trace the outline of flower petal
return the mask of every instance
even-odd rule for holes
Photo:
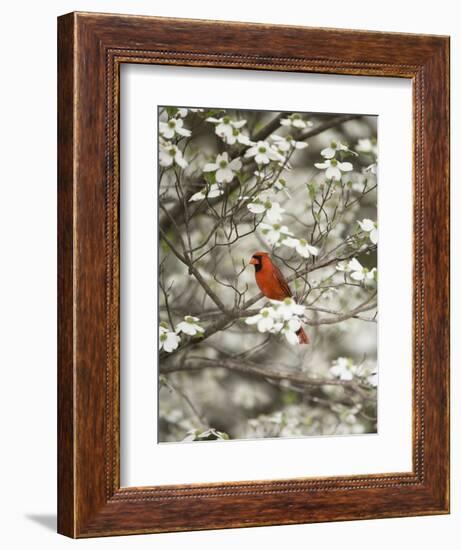
[[[348,172],[353,170],[353,165],[349,162],[341,162],[343,163],[338,163],[338,168],[343,172]]]
[[[341,172],[339,168],[335,166],[330,166],[325,172],[325,177],[328,179],[335,180],[339,181],[341,178]]]
[[[355,271],[351,273],[350,277],[355,280],[360,281],[362,281],[365,277],[365,275],[363,271]]]
[[[266,209],[264,205],[260,203],[251,203],[247,205],[248,210],[255,214],[260,214],[264,212],[265,212]]]
[[[363,268],[359,261],[355,258],[354,258],[349,262],[348,266],[349,270],[355,271],[359,271],[363,270]]]
[[[218,165],[214,163],[207,163],[202,169],[203,172],[212,172],[217,170],[218,169]]]
[[[295,148],[299,150],[304,149],[308,147],[308,143],[307,143],[300,141],[296,141],[295,144]]]
[[[336,151],[332,148],[330,147],[326,147],[328,148],[323,149],[320,153],[324,158],[331,159],[335,156]]]

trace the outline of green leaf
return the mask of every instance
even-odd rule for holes
[[[169,118],[173,117],[178,111],[178,108],[174,107],[167,107],[166,110]]]
[[[284,405],[287,406],[295,404],[299,402],[299,394],[291,390],[288,390],[283,392],[282,396],[282,400]]]
[[[315,198],[317,191],[317,187],[315,182],[311,182],[306,184],[308,189],[310,199],[312,200]]]
[[[212,184],[216,183],[216,177],[215,172],[204,172],[203,175],[204,178],[207,183],[211,185]]]

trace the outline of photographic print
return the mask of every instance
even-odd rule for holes
[[[377,433],[378,363],[377,359],[378,151],[377,115],[363,114],[259,111],[229,108],[158,106],[158,185],[159,235],[158,270],[159,365],[158,442],[177,442],[366,434]]]

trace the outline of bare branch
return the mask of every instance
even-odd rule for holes
[[[342,115],[328,121],[321,125],[317,126],[310,130],[306,130],[300,135],[299,140],[305,140],[321,133],[327,130],[340,125],[351,120],[360,119],[363,115]]]
[[[196,407],[186,393],[175,384],[170,381],[163,378],[163,383],[172,390],[182,397],[189,407],[196,418],[199,424],[203,428],[207,428],[208,426],[207,422],[204,419]]]
[[[210,298],[218,307],[223,313],[226,313],[226,309],[224,304],[213,290],[209,286],[206,282],[203,277],[187,256],[181,254],[172,243],[165,234],[161,227],[160,231],[162,234],[162,238],[179,260],[189,268],[189,272],[194,275],[196,279]]]
[[[242,361],[234,361],[227,359],[214,359],[198,356],[190,356],[183,362],[179,364],[165,365],[160,365],[160,372],[165,375],[175,372],[195,371],[211,367],[218,367],[246,374],[254,375],[273,380],[283,381],[294,383],[298,385],[319,387],[324,386],[340,386],[358,393],[361,397],[370,398],[369,394],[359,387],[356,381],[350,380],[343,380],[335,378],[320,378],[309,376],[301,372],[282,370],[278,369],[273,365],[266,365],[262,367],[256,364]]]

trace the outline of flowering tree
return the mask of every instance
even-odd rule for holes
[[[377,153],[375,116],[338,115],[166,107],[159,109],[159,192],[160,236],[159,274],[160,316],[159,339],[159,441],[197,440],[375,432],[376,428],[377,214]],[[268,300],[259,292],[250,258],[258,250],[267,251],[289,282],[293,296],[282,301]],[[303,326],[309,335],[310,345],[300,345],[296,333]]]

